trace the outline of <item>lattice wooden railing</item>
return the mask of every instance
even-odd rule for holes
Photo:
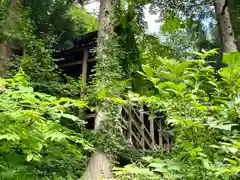
[[[166,127],[164,126],[164,122],[165,118],[161,117],[159,117],[151,118],[146,108],[144,111],[144,106],[142,105],[138,107],[135,106],[131,107],[123,107],[122,111],[123,119],[123,124],[125,127],[123,130],[123,134],[125,139],[133,146],[137,149],[149,152],[171,152],[172,146],[172,139],[171,134],[166,131]],[[88,112],[86,118],[88,125],[93,128],[87,128],[90,129],[94,129],[94,125],[95,113],[92,113]]]
[[[140,107],[133,107],[123,108],[123,115],[125,120],[124,123],[125,127],[124,135],[130,143],[138,149],[146,151],[150,151],[154,152],[159,151],[164,151],[171,152],[172,146],[172,139],[171,134],[164,130],[164,119],[162,118],[154,118],[154,119],[149,115],[148,111],[144,111],[144,106],[140,104]]]

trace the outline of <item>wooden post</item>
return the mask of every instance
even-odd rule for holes
[[[162,119],[161,119],[157,122],[159,122],[159,130],[158,128],[159,136],[159,146],[162,151],[163,147],[163,140],[162,127]]]
[[[144,134],[145,134],[144,131],[145,124],[144,123],[144,107],[142,103],[140,106],[140,121],[141,125],[140,125],[142,133],[140,134],[142,134],[141,137],[141,144],[143,148],[144,151],[145,148],[145,142],[144,137],[145,139]]]
[[[129,122],[128,127],[128,139],[131,144],[132,144],[132,120],[133,120],[132,116],[132,112],[131,108],[128,109],[129,113],[129,120],[128,124]]]
[[[83,55],[82,68],[82,79],[83,83],[86,83],[87,81],[87,71],[88,55],[88,49],[86,48],[85,47]],[[86,116],[86,111],[85,113],[83,108],[80,108],[79,111],[79,116],[80,118],[84,118],[85,114]],[[85,96],[85,89],[83,88],[81,88],[80,96],[81,98]]]
[[[149,115],[150,127],[150,131],[151,141],[151,145],[152,147],[150,148],[154,149],[155,143],[154,130],[154,119],[150,116]]]
[[[88,54],[88,48],[85,48],[84,51],[83,61],[82,68],[82,80],[85,84],[87,81],[87,67],[88,63],[87,65],[88,61],[88,56],[89,52]]]
[[[170,137],[169,133],[167,136],[167,152],[170,153],[171,151]]]

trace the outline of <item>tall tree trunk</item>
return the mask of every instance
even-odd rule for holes
[[[4,42],[0,42],[0,77],[1,77],[5,74],[6,70],[6,66],[7,64],[6,60],[7,54],[7,45],[6,41],[2,41]]]
[[[8,61],[7,63],[7,58],[11,56],[12,54],[12,50],[13,44],[11,39],[10,39],[0,42],[0,77],[4,75],[7,69]],[[6,21],[5,28],[3,29],[9,30],[13,28],[14,24],[14,15],[18,6],[18,4],[19,0],[11,0],[10,3],[9,13]]]
[[[100,7],[99,26],[98,30],[97,51],[98,63],[102,63],[112,57],[108,57],[110,56],[105,50],[107,47],[109,40],[113,39],[114,33],[114,10],[116,6],[116,0],[100,0]],[[101,178],[111,178],[112,176],[112,171],[111,162],[109,157],[105,152],[104,154],[103,149],[99,148],[97,148],[96,152],[91,156],[87,169],[84,175],[84,180],[97,180]],[[105,121],[106,120],[106,116],[102,110],[100,109],[95,119],[95,131],[98,131],[104,120]],[[103,83],[104,83],[105,76],[100,76],[102,77],[98,77],[102,84]],[[100,74],[103,75],[102,71]]]
[[[230,52],[234,52],[237,51],[237,46],[236,46],[234,34],[231,21],[230,16],[228,9],[228,0],[214,0],[213,3],[214,3],[215,11],[216,16],[218,24],[220,31],[220,36],[223,47],[223,51],[226,53]]]

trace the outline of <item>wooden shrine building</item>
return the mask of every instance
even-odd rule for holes
[[[164,151],[170,152],[172,148],[172,138],[170,134],[165,130],[164,123],[165,117],[160,113],[155,119],[151,119],[145,106],[143,105],[138,107],[124,108],[122,113],[124,120],[123,125],[126,127],[124,131],[124,136],[129,143],[139,150],[149,151],[154,152],[159,151],[163,152]],[[82,75],[82,81],[86,83],[90,81],[90,76],[94,67],[96,63],[95,57],[95,53],[93,51],[97,44],[97,31],[95,31],[76,38],[73,41],[73,46],[72,48],[54,52],[54,58],[57,65],[63,72],[69,76],[76,78]],[[86,117],[86,121],[88,121],[92,124],[94,124],[95,114],[91,114],[89,113]]]

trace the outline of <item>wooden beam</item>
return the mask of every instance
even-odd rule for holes
[[[154,119],[150,116],[149,115],[150,128],[150,132],[151,142],[151,146],[154,147],[155,145],[154,129]]]
[[[88,114],[86,115],[86,119],[93,118],[97,117],[96,116],[96,113],[91,113],[93,114]]]
[[[159,126],[158,130],[159,136],[159,145],[160,149],[163,149],[163,139],[162,126],[162,119],[160,119],[158,123],[160,124],[158,124]]]
[[[144,130],[145,126],[144,121],[144,107],[142,103],[140,106],[140,112],[139,110],[140,114],[140,119],[139,119],[141,124],[140,126],[141,128],[141,133],[142,131],[141,135],[142,133],[141,140],[142,146],[145,147],[145,143]]]
[[[62,64],[59,65],[60,68],[72,66],[79,65],[83,64],[83,60],[79,60],[81,61],[76,61],[68,63]],[[89,62],[93,62],[97,60],[93,58],[90,59],[87,60],[88,64]]]
[[[140,141],[134,132],[132,130],[131,134],[139,144],[144,151],[145,149],[144,145],[143,147],[141,142],[142,141]],[[139,148],[137,147],[135,146],[135,148]],[[133,144],[134,146],[134,143]]]
[[[129,119],[128,132],[128,139],[131,144],[132,144],[132,113],[131,108],[128,108],[129,116],[130,116]]]
[[[88,58],[89,52],[87,51],[90,51],[86,48],[85,50],[84,48],[84,54],[82,64],[82,80],[85,84],[87,81],[87,72]]]

